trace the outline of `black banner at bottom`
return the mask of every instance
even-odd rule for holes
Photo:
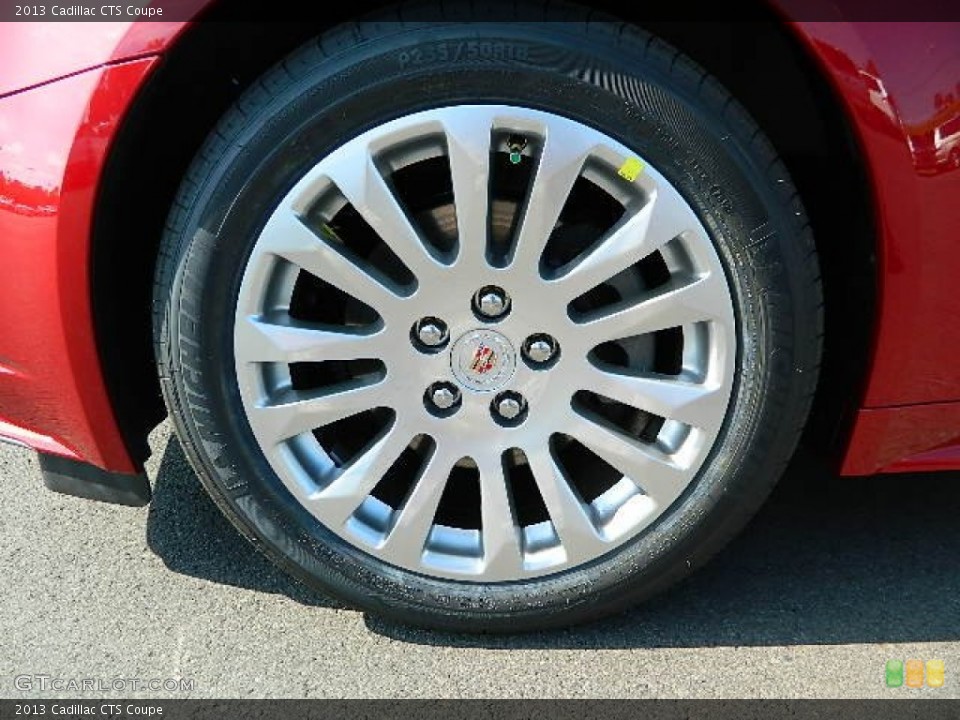
[[[537,718],[556,720],[698,720],[702,718],[728,720],[844,720],[862,718],[866,720],[901,720],[912,718],[955,720],[960,716],[960,701],[932,699],[850,700],[400,700],[44,700],[0,700],[0,720],[19,718],[166,718],[198,720],[244,719],[389,720],[393,718],[425,720],[526,720]]]

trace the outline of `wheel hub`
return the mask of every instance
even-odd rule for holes
[[[501,333],[487,329],[476,329],[463,334],[454,343],[451,349],[450,364],[453,375],[464,388],[477,392],[494,392],[505,386],[514,374],[516,367],[516,352],[511,342]]]

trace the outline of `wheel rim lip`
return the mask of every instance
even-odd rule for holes
[[[539,577],[578,567],[618,548],[660,519],[695,479],[720,433],[722,420],[706,432],[691,427],[684,447],[687,479],[668,502],[649,508],[648,495],[632,495],[618,484],[592,502],[590,509],[597,517],[607,516],[607,535],[593,552],[566,561],[557,559],[558,551],[568,551],[548,522],[518,529],[523,564],[520,571],[506,575],[486,567],[486,556],[475,557],[469,553],[483,544],[482,532],[434,524],[417,563],[382,555],[383,537],[375,528],[388,526],[393,509],[370,495],[343,524],[332,524],[316,510],[317,482],[297,458],[298,452],[316,452],[309,439],[301,436],[274,446],[260,437],[251,414],[266,399],[262,381],[257,378],[259,363],[248,363],[235,331],[235,367],[242,402],[253,433],[270,466],[302,506],[325,527],[364,552],[397,567],[435,578],[473,582],[501,582]],[[445,426],[437,418],[411,410],[417,429],[437,440],[438,446],[449,437],[469,433],[470,427],[489,420],[489,405],[471,402],[480,396],[486,404],[500,391],[511,389],[533,399],[522,431],[522,442],[546,444],[555,430],[540,419],[559,409],[557,403],[543,402],[546,375],[519,362],[521,344],[526,337],[543,329],[531,311],[518,302],[494,326],[512,349],[514,364],[509,377],[492,389],[479,390],[464,383],[451,366],[454,348],[462,338],[479,331],[488,331],[471,318],[449,323],[446,347],[432,359],[419,356],[409,347],[399,347],[395,358],[384,357],[387,378],[396,376],[400,361],[426,361],[432,368],[421,376],[457,382],[466,403]],[[610,155],[637,158],[636,154],[605,134],[562,116],[515,106],[474,105],[435,109],[411,114],[369,130],[323,158],[293,186],[270,217],[285,211],[302,212],[307,198],[315,197],[330,157],[350,155],[358,146],[383,151],[395,143],[409,140],[411,131],[433,131],[445,112],[481,112],[494,119],[531,126],[555,123],[572,124],[604,139],[601,149]],[[710,358],[711,370],[723,396],[723,418],[732,393],[736,348],[735,322],[732,297],[727,284],[724,307],[718,309],[717,320],[709,324],[714,337],[700,345],[697,353]],[[261,232],[245,270],[235,314],[236,323],[264,314],[265,256],[272,255]],[[685,243],[713,273],[723,274],[723,267],[707,231],[690,206],[683,202],[691,217],[692,233]],[[585,367],[589,363],[578,339],[550,327],[563,350],[556,366]],[[420,315],[436,315],[423,305],[437,296],[430,284],[421,282],[413,292],[397,300],[397,305],[420,309]],[[516,447],[518,428],[486,427],[483,438],[495,448]],[[417,311],[392,309],[381,313],[382,325],[372,335],[385,334],[401,324],[399,318],[416,317]],[[656,169],[640,158],[646,177],[660,192],[679,193]],[[510,264],[506,268],[487,266],[489,284],[511,285]],[[616,516],[631,504],[630,521],[616,524]],[[523,294],[515,286],[507,291],[518,300]],[[694,336],[697,329],[684,327],[685,338]],[[545,288],[555,281],[540,278]],[[447,375],[439,375],[445,359]],[[421,379],[420,394],[427,385]]]

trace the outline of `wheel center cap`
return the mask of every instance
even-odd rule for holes
[[[516,367],[516,352],[508,339],[498,332],[485,329],[471,330],[459,337],[453,344],[450,355],[451,369],[457,380],[466,388],[479,392],[491,392],[499,389],[508,382],[513,375]]]

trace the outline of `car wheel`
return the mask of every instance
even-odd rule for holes
[[[791,456],[808,411],[817,377],[822,322],[818,264],[803,209],[785,169],[761,131],[719,83],[676,50],[635,28],[603,22],[405,24],[373,21],[339,28],[291,55],[255,83],[224,118],[193,163],[168,221],[156,286],[156,341],[163,391],[185,451],[210,494],[246,538],[306,583],[353,605],[410,623],[448,629],[515,631],[572,624],[623,609],[676,581],[717,551],[755,512]]]

